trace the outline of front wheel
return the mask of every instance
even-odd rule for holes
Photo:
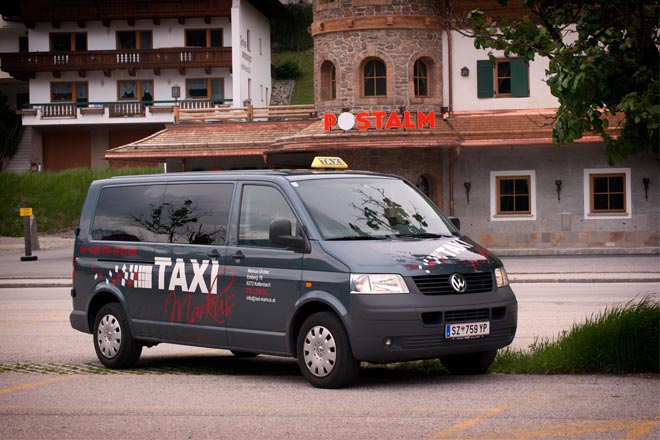
[[[490,351],[458,355],[442,357],[440,359],[443,365],[451,374],[460,375],[469,375],[482,374],[486,373],[492,364],[496,356],[497,350]]]
[[[120,304],[116,303],[110,303],[103,306],[99,311],[95,319],[94,326],[94,345],[97,356],[103,365],[107,367],[116,369],[129,368],[135,364],[139,358],[142,350],[142,345],[133,339],[128,323],[127,319]]]
[[[353,357],[347,332],[339,319],[333,314],[329,312],[319,312],[308,317],[303,324],[297,337],[297,354],[299,366],[304,377],[314,386],[320,388],[340,388],[348,385],[354,381],[359,371],[359,362]]]

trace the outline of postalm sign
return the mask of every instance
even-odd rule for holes
[[[355,115],[349,112],[344,112],[339,115],[328,113],[324,114],[323,118],[324,124],[324,131],[330,131],[332,127],[337,126],[341,129],[346,131],[355,128],[358,130],[377,129],[421,129],[426,128],[431,129],[435,129],[435,112],[432,111],[427,113],[421,112],[412,113],[408,112],[399,113],[393,112],[375,111],[373,112],[360,112]]]

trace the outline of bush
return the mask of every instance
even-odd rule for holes
[[[297,63],[291,60],[288,60],[276,67],[276,74],[279,79],[296,79],[300,77],[302,73],[301,69]]]

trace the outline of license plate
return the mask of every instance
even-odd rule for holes
[[[469,338],[485,336],[490,334],[490,322],[486,321],[482,322],[461,323],[453,324],[446,324],[445,331],[445,337],[448,339],[454,339]]]

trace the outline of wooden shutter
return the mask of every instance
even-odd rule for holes
[[[477,76],[478,98],[492,98],[494,95],[494,67],[490,60],[477,60]]]
[[[517,58],[510,59],[511,77],[511,97],[528,97],[530,93],[529,92],[528,64],[523,59]]]

